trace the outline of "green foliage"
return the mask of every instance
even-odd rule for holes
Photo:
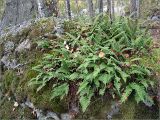
[[[37,43],[39,48],[46,49],[50,48],[51,44],[49,41],[45,40],[41,41],[38,41]]]
[[[104,18],[98,16],[92,23],[84,24],[80,24],[76,21],[72,21],[77,25],[77,28],[69,30],[64,39],[65,44],[60,41],[57,48],[53,49],[51,53],[44,56],[43,59],[38,66],[33,67],[33,70],[37,71],[38,75],[30,81],[29,85],[37,85],[37,91],[41,90],[43,87],[47,87],[48,82],[53,84],[53,89],[51,92],[51,99],[54,99],[56,97],[60,97],[61,99],[65,96],[69,96],[70,91],[71,83],[74,83],[78,88],[77,93],[83,112],[86,110],[90,103],[93,96],[98,95],[102,96],[108,91],[112,96],[116,96],[121,102],[125,102],[130,95],[134,94],[136,102],[143,102],[147,101],[153,104],[152,100],[147,93],[147,87],[153,84],[150,79],[151,73],[149,69],[139,64],[139,58],[133,58],[132,55],[139,53],[143,54],[150,46],[150,38],[145,31],[140,30],[139,26],[137,24],[138,21],[133,21],[128,18],[123,18],[117,19],[112,25],[106,16],[102,17]],[[88,23],[85,20],[84,23]]]

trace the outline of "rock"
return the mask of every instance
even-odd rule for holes
[[[39,109],[35,109],[35,113],[37,117],[38,120],[46,120],[50,119],[55,120],[60,120],[56,113],[49,111],[48,111],[46,115],[44,114],[42,110]],[[71,120],[69,119],[63,119],[66,120]]]
[[[9,59],[9,55],[8,54],[4,56],[3,56],[1,60],[0,60],[4,65],[7,69],[16,69],[23,66],[22,64],[18,64],[16,59],[12,59],[12,60]]]
[[[19,44],[19,46],[14,50],[18,52],[24,52],[22,51],[29,50],[31,47],[31,43],[29,39],[26,40]]]
[[[112,119],[113,116],[119,114],[120,108],[119,109],[120,104],[116,102],[116,104],[115,102],[112,106],[111,104],[111,111],[108,113],[107,118],[108,119],[110,119],[108,120]]]
[[[34,0],[6,0],[6,6],[3,17],[2,16],[2,21],[0,26],[2,30],[3,29],[6,27],[13,26],[17,24],[21,23],[30,19],[34,17],[33,16],[37,14],[36,11],[37,13],[37,8],[36,1]]]
[[[50,112],[47,112],[46,119],[49,119],[60,120],[56,113],[52,112],[48,111]]]
[[[10,63],[10,61],[8,59],[9,56],[7,55],[5,57],[4,55],[1,59],[1,62],[5,65],[3,66],[9,67]]]
[[[43,17],[48,17],[53,15],[53,13],[57,13],[56,10],[56,4],[57,4],[56,0],[52,0],[50,3],[46,2],[46,0],[6,0],[6,5],[2,19],[0,23],[0,33],[7,27],[14,26],[22,23],[26,21],[30,21],[28,20],[33,19],[40,17],[38,16]],[[42,11],[45,14],[42,16]]]
[[[158,16],[153,16],[151,19],[151,20],[158,21],[160,20],[160,15],[156,15]]]
[[[30,102],[28,98],[27,98],[26,102],[24,104],[28,107],[32,109],[35,109],[34,105],[32,105],[34,104]]]
[[[15,46],[13,42],[11,41],[7,41],[4,46],[4,52],[7,53],[12,52],[14,50],[14,46]]]
[[[61,113],[61,120],[71,120],[71,116],[67,113],[63,113],[62,115]]]

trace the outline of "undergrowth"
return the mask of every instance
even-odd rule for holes
[[[92,23],[85,21],[73,21],[65,23],[69,27],[68,32],[62,37],[62,41],[57,41],[59,42],[57,46],[53,48],[52,52],[45,54],[42,61],[37,66],[33,67],[33,70],[37,71],[38,75],[34,78],[30,80],[29,85],[33,85],[37,86],[37,92],[41,90],[45,87],[50,83],[54,84],[51,93],[51,99],[58,97],[62,99],[66,96],[70,96],[71,91],[73,83],[77,87],[76,91],[76,95],[72,97],[78,96],[79,101],[83,112],[86,110],[94,96],[103,96],[108,92],[114,99],[118,99],[121,103],[125,102],[129,96],[133,95],[137,103],[141,102],[153,104],[152,98],[148,95],[147,90],[148,86],[153,86],[153,82],[151,78],[152,73],[150,69],[140,64],[140,59],[132,56],[138,55],[141,57],[144,53],[148,51],[151,44],[151,38],[145,30],[141,30],[138,25],[138,21],[127,18],[122,18],[118,19],[112,23],[109,21],[108,17],[104,16],[98,16]]]

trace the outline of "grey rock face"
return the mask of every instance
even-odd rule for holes
[[[20,24],[31,19],[42,17],[48,17],[52,15],[54,14],[52,13],[56,13],[56,0],[51,0],[53,1],[49,4],[47,4],[45,0],[6,0],[6,5],[2,19],[0,23],[0,31],[4,30],[7,27],[14,26],[18,24]],[[45,15],[40,15],[40,14],[44,14]]]
[[[156,15],[158,16],[153,16],[151,19],[151,20],[158,21],[160,20],[160,15]]]
[[[111,106],[111,110],[107,115],[107,119],[110,120],[111,120],[113,116],[119,114],[120,108],[119,109],[120,104],[116,102]]]
[[[5,55],[0,59],[0,62],[4,64],[4,66],[8,69],[15,69],[19,68],[23,66],[23,64],[21,64],[17,63],[17,60],[15,59],[10,59],[10,58],[9,54]]]
[[[21,43],[20,44],[15,50],[15,51],[20,52],[27,50],[31,48],[31,44],[28,38],[27,40],[26,40]]]
[[[61,120],[71,120],[71,116],[67,113],[63,113],[62,115],[61,113]]]
[[[0,24],[1,29],[4,29],[6,27],[13,26],[20,23],[28,20],[36,16],[37,12],[37,10],[36,1],[34,0],[7,0],[6,2],[6,6],[3,17],[2,16],[1,26]]]
[[[31,44],[29,40],[27,39],[21,43],[17,46],[17,47],[16,49],[15,43],[11,41],[7,41],[4,45],[4,49],[2,58],[0,60],[1,64],[2,62],[5,68],[6,67],[8,69],[15,69],[19,68],[23,66],[23,64],[19,64],[14,56],[15,52],[22,52],[26,50],[29,50],[31,46]]]
[[[15,46],[13,42],[9,41],[7,41],[4,45],[4,52],[7,53],[8,53],[14,50],[14,46]]]

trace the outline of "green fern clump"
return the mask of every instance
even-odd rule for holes
[[[151,73],[149,69],[139,64],[140,58],[134,58],[133,56],[138,53],[141,53],[141,55],[150,48],[151,40],[147,33],[139,28],[137,21],[133,21],[128,18],[121,18],[117,20],[113,23],[110,23],[108,17],[104,16],[103,18],[98,16],[92,23],[80,24],[76,20],[75,23],[77,26],[76,30],[73,29],[68,31],[63,39],[64,43],[59,41],[58,47],[54,48],[50,54],[45,54],[43,59],[38,66],[33,67],[33,70],[37,71],[38,75],[29,82],[29,85],[34,85],[38,86],[36,91],[40,91],[42,88],[46,87],[50,81],[53,85],[53,89],[51,92],[51,100],[59,96],[62,100],[66,96],[70,96],[70,88],[73,83],[78,87],[77,93],[81,107],[83,112],[87,109],[92,99],[96,95],[103,96],[107,91],[114,97],[118,98],[122,103],[126,101],[130,95],[134,95],[137,102],[146,102],[153,104],[152,98],[148,95],[147,90],[148,87],[153,84],[152,80],[150,79]]]

